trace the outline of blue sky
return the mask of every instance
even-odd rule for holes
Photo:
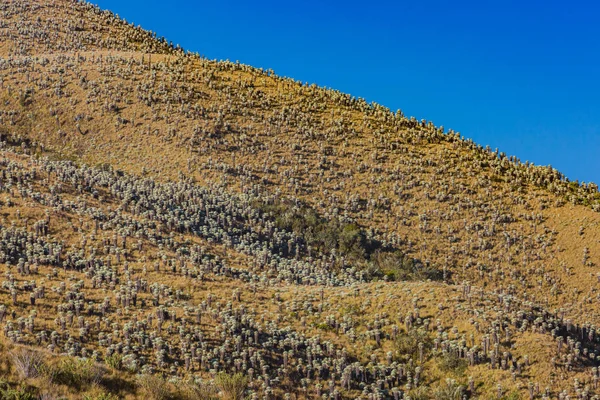
[[[271,68],[279,75],[334,88],[405,113],[455,130],[477,142],[540,165],[552,165],[573,180],[600,182],[600,60],[600,3],[544,1],[332,1],[307,0],[294,4],[290,2],[218,0],[214,1],[98,0],[97,4],[186,48],[210,58],[235,60],[258,67]]]

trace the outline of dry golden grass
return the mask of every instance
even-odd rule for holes
[[[594,394],[594,360],[584,359],[565,365],[572,350],[558,354],[552,328],[566,336],[566,323],[588,328],[600,325],[595,305],[599,294],[600,235],[597,190],[557,181],[553,172],[526,166],[476,147],[434,127],[324,89],[308,86],[245,66],[200,59],[156,41],[147,34],[79,4],[57,1],[4,2],[0,30],[0,136],[16,145],[19,154],[4,150],[2,156],[22,164],[23,171],[37,169],[31,159],[42,157],[120,171],[159,182],[186,180],[234,194],[257,192],[267,199],[301,202],[329,220],[351,220],[376,239],[402,251],[407,256],[448,271],[444,282],[361,282],[341,287],[299,285],[283,280],[253,283],[230,276],[211,273],[197,281],[168,270],[164,264],[155,272],[153,262],[181,260],[177,253],[141,238],[143,251],[135,249],[137,239],[129,238],[127,264],[108,253],[119,274],[180,290],[182,299],[172,302],[177,321],[160,333],[166,341],[175,340],[187,305],[196,307],[215,297],[198,326],[211,346],[221,345],[223,317],[217,311],[243,308],[263,328],[270,325],[331,344],[361,365],[384,365],[390,351],[394,360],[403,360],[391,336],[394,324],[406,333],[405,318],[414,313],[429,323],[428,335],[450,345],[480,346],[496,325],[509,327],[510,338],[499,342],[516,363],[530,362],[517,374],[485,361],[455,372],[443,369],[441,351],[433,351],[423,359],[421,384],[433,388],[429,396],[450,377],[467,388],[470,375],[477,384],[473,397],[498,398],[498,383],[504,396],[514,392],[527,399],[530,382],[539,386],[539,399],[547,386],[553,398],[564,390],[573,393],[586,387]],[[101,248],[119,232],[118,226],[94,233],[94,221],[87,215],[53,209],[18,193],[17,186],[1,196],[0,226],[26,227],[51,215],[48,238],[73,250]],[[13,272],[16,284],[43,280],[48,294],[32,307],[24,293],[13,306],[9,291],[0,290],[0,298],[18,320],[37,310],[35,332],[56,330],[57,306],[65,301],[64,296],[49,289],[84,281],[85,300],[100,305],[107,296],[114,304],[119,285],[93,288],[86,273],[41,265],[34,277],[14,274],[14,267],[3,266],[3,273]],[[178,245],[199,246],[237,270],[259,275],[268,272],[253,264],[252,257],[225,244],[170,230]],[[156,311],[149,292],[140,292],[137,306],[111,313],[102,330],[122,329],[128,322],[145,319]],[[122,398],[143,396],[132,373],[117,370],[100,386],[82,388],[92,396],[109,389]],[[122,206],[106,189],[101,200],[63,182],[62,202],[84,201],[108,214]],[[318,389],[288,372],[275,386],[274,396],[316,397]],[[183,379],[193,375],[209,381],[215,374],[195,364],[189,371],[172,363],[157,370]],[[29,384],[75,399],[80,394],[67,384],[36,380]],[[46,194],[59,180],[51,176],[33,181],[30,189]],[[362,395],[357,385],[347,391],[335,382],[345,399]],[[85,347],[104,356],[105,346],[91,340]],[[2,370],[12,385],[18,381],[8,363]],[[79,327],[74,323],[61,333],[79,337]],[[525,329],[509,324],[522,316],[530,322]],[[264,396],[265,389],[251,380],[249,389]],[[354,337],[340,327],[338,323],[353,324]],[[35,345],[35,334],[24,335],[23,344]],[[123,208],[123,213],[138,223],[143,218]],[[581,345],[596,352],[596,339]],[[321,395],[329,386],[327,379],[321,379]],[[382,332],[379,345],[372,333],[377,329]],[[44,32],[48,40],[36,38],[32,32]],[[538,317],[542,321],[534,332],[531,326]],[[273,351],[274,366],[281,362]]]

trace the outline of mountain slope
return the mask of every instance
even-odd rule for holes
[[[110,14],[82,2],[3,1],[0,36],[0,134],[3,140],[4,248],[7,277],[1,293],[7,308],[4,324],[7,342],[49,347],[52,352],[91,357],[103,363],[116,353],[132,372],[111,372],[124,381],[135,381],[134,372],[160,372],[185,381],[194,375],[208,382],[223,371],[230,374],[252,368],[248,393],[263,396],[378,398],[407,396],[442,397],[456,388],[444,379],[455,379],[469,398],[519,393],[523,397],[594,392],[596,381],[596,324],[599,200],[597,186],[570,182],[550,167],[536,167],[476,145],[454,133],[335,91],[305,85],[249,66],[207,60],[174,48]],[[31,305],[32,282],[53,289]],[[103,384],[119,396],[140,396],[141,389],[123,390]],[[55,379],[56,391],[73,394],[67,380]],[[26,321],[34,307],[41,316],[28,333]]]

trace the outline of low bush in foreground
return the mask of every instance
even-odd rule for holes
[[[40,375],[41,372],[45,365],[44,358],[39,352],[24,348],[19,348],[14,350],[9,354],[13,365],[18,374],[21,379],[34,378]]]
[[[248,378],[242,374],[238,373],[233,375],[222,373],[217,375],[216,382],[217,387],[221,390],[226,398],[230,400],[241,400],[244,398],[244,394],[248,386]]]

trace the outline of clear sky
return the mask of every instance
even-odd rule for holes
[[[209,1],[95,0],[100,7],[110,9],[128,21],[149,29],[183,47],[212,59],[227,59],[273,70],[280,75],[337,89],[418,118],[423,118],[452,129],[477,142],[540,165],[552,165],[573,180],[600,182],[600,80],[600,3],[581,1],[444,1],[440,0],[398,1],[341,1],[305,0],[298,2],[215,0]]]

